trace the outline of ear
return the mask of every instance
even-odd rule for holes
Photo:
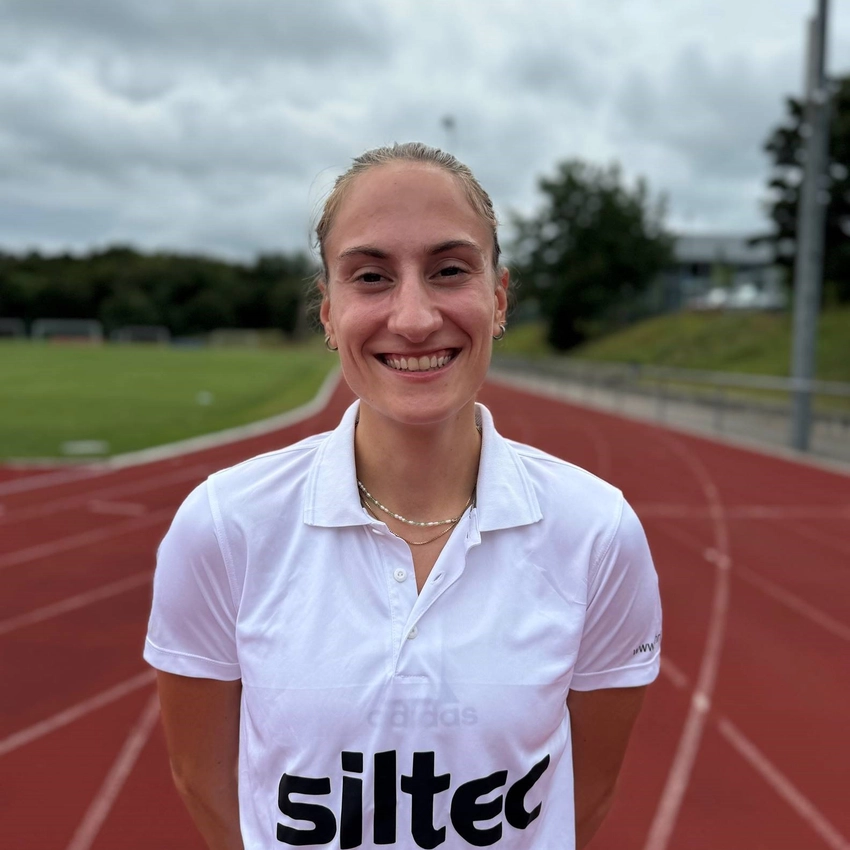
[[[501,325],[505,323],[508,305],[508,293],[510,281],[510,274],[508,269],[503,267],[499,272],[495,293],[495,303],[494,326],[493,335],[498,335]]]
[[[326,284],[320,280],[318,284],[322,297],[319,312],[319,316],[326,335],[329,339],[330,344],[335,347],[336,345],[330,313],[330,300]]]

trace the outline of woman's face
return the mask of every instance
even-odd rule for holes
[[[374,167],[357,177],[348,188],[325,243],[328,277],[320,317],[333,346],[337,346],[345,379],[361,401],[383,416],[408,424],[430,424],[444,421],[471,405],[489,366],[493,338],[506,316],[508,272],[497,275],[492,264],[493,237],[491,229],[472,208],[457,178],[435,167],[408,163],[395,163]]]

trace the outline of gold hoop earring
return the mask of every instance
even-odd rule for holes
[[[330,341],[330,336],[326,334],[324,339],[325,347],[330,351],[334,352],[338,350],[338,347],[331,346]]]
[[[498,341],[504,338],[506,331],[506,326],[503,322],[500,326],[500,331],[498,335],[493,336],[493,341]]]

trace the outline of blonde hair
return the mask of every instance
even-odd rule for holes
[[[459,180],[469,201],[476,212],[491,229],[493,238],[493,267],[498,272],[501,252],[497,232],[498,222],[491,199],[468,167],[451,154],[418,142],[408,142],[375,148],[367,151],[353,160],[351,167],[337,179],[324,205],[321,217],[316,226],[316,240],[321,258],[322,270],[320,277],[327,283],[328,274],[325,244],[337,214],[349,187],[358,176],[371,168],[396,162],[408,162],[431,166],[445,171]]]

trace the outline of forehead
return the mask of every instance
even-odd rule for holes
[[[471,204],[459,179],[440,168],[414,163],[393,163],[373,167],[356,177],[348,187],[337,211],[327,242],[327,256],[331,261],[352,245],[368,244],[383,248],[389,252],[413,249],[453,240],[463,239],[477,243],[483,252],[489,253],[492,240],[492,230]]]

